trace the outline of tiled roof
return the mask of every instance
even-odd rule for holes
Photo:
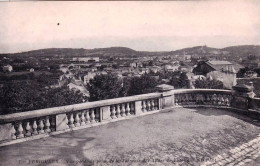
[[[207,64],[213,68],[218,71],[229,70],[231,69],[231,68],[227,67],[229,66],[233,66],[232,67],[232,70],[234,69],[235,70],[231,72],[237,73],[242,67],[243,69],[243,66],[239,64],[235,63],[232,63],[228,61],[207,61],[206,64]]]
[[[207,62],[213,65],[232,65],[232,63],[228,61],[209,61]]]

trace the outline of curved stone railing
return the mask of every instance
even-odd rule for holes
[[[140,95],[92,102],[78,104],[37,110],[0,116],[0,146],[11,144],[28,140],[35,139],[70,131],[104,124],[115,121],[132,118],[139,116],[158,112],[166,109],[170,109],[173,107],[195,107],[202,106],[226,108],[234,108],[246,111],[256,112],[259,118],[260,98],[250,98],[246,96],[237,96],[233,91],[216,89],[181,89],[179,90],[170,90],[154,93]],[[238,102],[240,105],[236,106]]]
[[[12,114],[4,115],[0,115],[0,145],[7,144],[11,142],[18,142],[28,140],[29,138],[32,139],[41,138],[50,135],[78,129],[85,128],[114,121],[130,118],[136,116],[157,112],[161,109],[160,99],[161,97],[161,93],[152,93],[148,94],[126,97],[79,104],[57,107]]]
[[[176,90],[174,96],[175,102],[175,106],[184,106],[188,107],[205,106],[203,105],[222,107],[222,106],[227,107],[231,107],[232,93],[230,90],[222,90],[202,89],[194,89],[188,90],[190,89],[187,90]]]

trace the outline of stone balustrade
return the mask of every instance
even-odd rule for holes
[[[118,98],[78,104],[37,110],[0,116],[0,146],[11,144],[28,140],[35,139],[70,131],[105,124],[110,122],[132,118],[161,111],[167,109],[171,109],[175,107],[192,107],[205,106],[210,107],[231,108],[240,109],[249,112],[255,112],[252,115],[259,118],[260,99],[238,94],[231,90],[209,89],[183,89],[175,90],[167,85],[167,90],[157,90],[160,92],[133,96]],[[233,105],[240,97],[242,101],[239,106]]]
[[[232,92],[228,90],[218,90],[200,89],[194,89],[190,90],[180,90],[179,92],[175,92],[174,97],[175,102],[175,106],[192,106],[190,107],[206,105],[210,106],[223,107],[229,107],[231,106],[232,96]]]
[[[160,105],[161,93],[152,93],[148,94],[126,97],[79,104],[44,109],[12,114],[0,116],[0,128],[1,132],[0,137],[0,144],[7,144],[10,142],[19,140],[24,141],[29,139],[33,139],[40,138],[50,135],[83,128],[90,127],[106,123],[113,121],[121,120],[147,114],[155,112],[160,110]]]

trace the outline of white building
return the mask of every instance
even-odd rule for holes
[[[94,72],[88,72],[87,75],[86,74],[83,78],[84,84],[90,83],[88,82],[96,76],[96,73]]]
[[[13,71],[13,67],[10,65],[5,65],[7,66],[3,66],[3,71],[6,72],[12,72]]]
[[[76,57],[72,59],[73,61],[86,62],[99,62],[100,61],[99,57]]]

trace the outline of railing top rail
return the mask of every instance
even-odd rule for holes
[[[49,108],[36,110],[29,111],[4,115],[0,115],[0,123],[5,123],[20,120],[28,119],[45,116],[60,114],[70,112],[81,110],[94,108],[106,106],[123,103],[137,101],[153,98],[160,97],[162,93],[148,93],[150,94],[145,94],[118,98],[103,100],[92,102],[83,103],[71,105],[56,107]]]
[[[230,90],[216,89],[175,89],[177,90],[173,90],[169,93],[171,94],[175,94],[190,93],[210,93],[208,92],[212,93],[216,92],[217,93],[222,93],[229,94],[233,91]]]

